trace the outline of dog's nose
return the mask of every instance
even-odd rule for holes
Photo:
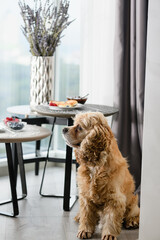
[[[63,128],[63,134],[67,133],[68,132],[68,128],[64,127],[66,128]]]

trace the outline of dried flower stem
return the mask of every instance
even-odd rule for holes
[[[69,21],[68,9],[69,7],[69,0],[61,0],[60,3],[59,8],[52,3],[50,5],[50,0],[46,0],[45,4],[42,7],[42,0],[34,0],[34,4],[35,6],[33,10],[31,7],[25,3],[25,0],[19,0],[19,5],[24,23],[24,26],[22,26],[22,31],[30,45],[30,51],[33,56],[53,56],[56,48],[60,43],[62,37],[61,35],[64,30],[70,25],[72,21]]]

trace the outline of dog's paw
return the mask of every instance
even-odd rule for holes
[[[125,221],[125,227],[128,229],[135,229],[139,227],[139,216],[134,216],[136,217],[131,217],[131,218]]]
[[[110,235],[104,235],[102,238],[102,240],[116,240],[118,239],[114,236]]]
[[[79,222],[80,218],[79,212],[74,218],[75,221],[78,222]]]
[[[87,232],[83,230],[81,231],[79,231],[77,235],[78,238],[83,239],[88,239],[92,237],[92,233],[91,232]]]

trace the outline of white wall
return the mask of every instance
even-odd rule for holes
[[[90,93],[88,103],[93,103],[109,105],[113,105],[113,84],[114,80],[113,75],[113,50],[114,40],[115,18],[115,0],[82,0],[81,3],[81,60],[80,83],[80,93],[83,94]]]
[[[142,171],[142,189],[141,206],[140,229],[139,240],[160,240],[160,11],[160,0],[155,0],[153,1],[149,1],[148,26],[147,53],[146,83],[144,119],[144,133],[143,148]]]

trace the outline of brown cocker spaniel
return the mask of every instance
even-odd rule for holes
[[[134,195],[135,187],[133,178],[129,172],[127,162],[120,152],[115,138],[103,114],[98,112],[88,113],[79,114],[75,117],[74,126],[63,128],[63,135],[65,140],[68,145],[74,148],[76,160],[79,164],[77,179],[78,179],[80,210],[76,218],[79,224],[78,238],[84,239],[91,238],[97,224],[100,223],[102,227],[102,240],[116,240],[116,237],[120,234],[122,223],[124,223],[127,228],[136,228],[139,224],[139,217],[138,196]]]

